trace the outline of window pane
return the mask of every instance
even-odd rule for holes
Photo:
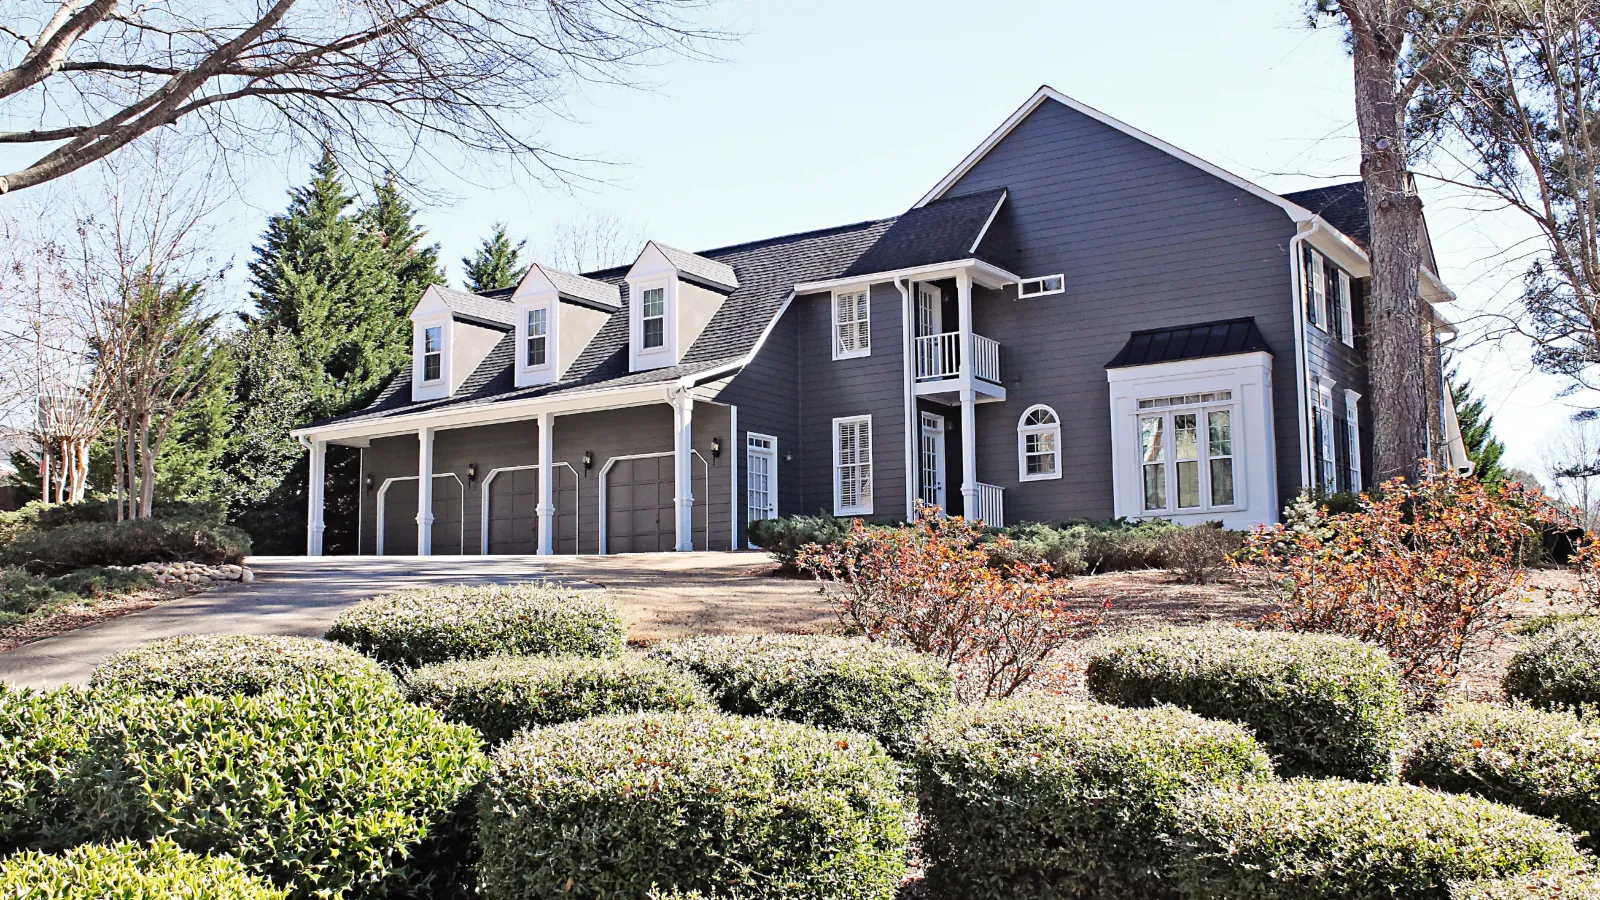
[[[664,346],[664,320],[661,318],[645,319],[643,333],[643,345],[647,348],[651,348]]]
[[[1161,461],[1164,457],[1163,436],[1162,432],[1165,419],[1159,417],[1142,418],[1140,422],[1141,434],[1141,458],[1145,463]]]
[[[526,364],[530,366],[540,366],[546,363],[546,338],[542,336],[534,336],[529,338],[527,350],[527,359]]]
[[[664,289],[660,288],[649,289],[644,292],[643,313],[645,317],[658,317],[664,315]]]
[[[1027,472],[1031,475],[1054,474],[1056,469],[1055,462],[1055,457],[1053,453],[1044,453],[1040,454],[1028,454],[1027,459]]]
[[[542,335],[546,334],[546,309],[542,309],[529,310],[528,321],[528,335]]]
[[[1164,510],[1166,506],[1165,483],[1165,465],[1160,463],[1143,465],[1144,491],[1144,510]]]
[[[424,330],[424,353],[436,353],[442,351],[442,328],[437,326],[428,328]]]
[[[441,355],[437,353],[425,354],[424,361],[424,381],[430,381],[438,380],[441,376]]]
[[[1231,456],[1231,411],[1213,411],[1208,414],[1209,430],[1209,456]]]
[[[1178,507],[1183,508],[1194,508],[1200,506],[1200,489],[1199,466],[1198,461],[1179,461],[1176,468],[1178,499]]]
[[[1224,459],[1211,459],[1210,464],[1212,505],[1217,506],[1233,505],[1234,501],[1233,459]]]
[[[1198,459],[1197,415],[1193,413],[1174,415],[1174,446],[1176,459],[1183,460]]]

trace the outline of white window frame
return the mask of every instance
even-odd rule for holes
[[[1044,404],[1035,404],[1027,409],[1017,421],[1018,480],[1023,482],[1061,479],[1062,466],[1062,427],[1060,417],[1052,407]],[[1027,463],[1030,455],[1040,456],[1044,453],[1030,454],[1027,449],[1027,437],[1048,434],[1052,436],[1052,471],[1047,473],[1029,473]],[[1053,421],[1045,424],[1028,425],[1028,419],[1037,412],[1047,412]]]
[[[833,418],[832,423],[834,516],[864,516],[873,514],[872,415]],[[843,462],[840,435],[841,427],[845,425],[859,426],[865,424],[865,461]],[[843,501],[843,473],[846,466],[853,466],[856,470],[858,496],[856,505],[846,505]]]
[[[1337,272],[1337,283],[1338,301],[1341,312],[1341,340],[1348,346],[1353,348],[1355,344],[1353,318],[1352,284],[1349,273],[1341,269]]]
[[[1309,308],[1313,315],[1312,324],[1324,332],[1328,332],[1326,264],[1324,256],[1316,250],[1310,250],[1310,270],[1307,274],[1308,288],[1311,301]]]
[[[1313,399],[1315,417],[1314,421],[1320,432],[1317,444],[1318,477],[1315,482],[1328,493],[1336,493],[1338,474],[1336,440],[1333,431],[1334,424],[1333,405],[1333,382],[1323,382],[1316,387]]]
[[[752,522],[761,520],[778,518],[778,489],[777,440],[774,436],[747,431],[746,505],[747,521]],[[757,515],[758,507],[752,502],[753,488],[750,483],[750,478],[756,473],[753,461],[758,458],[764,459],[768,465],[767,506],[761,507],[767,514]]]
[[[1148,463],[1143,459],[1142,446],[1134,446],[1139,490],[1136,500],[1140,516],[1151,517],[1189,516],[1238,511],[1246,507],[1243,495],[1244,476],[1240,449],[1241,427],[1241,397],[1236,389],[1225,399],[1182,403],[1170,402],[1151,408],[1140,408],[1135,404],[1134,440],[1141,441],[1143,421],[1147,419],[1160,419],[1162,423],[1162,454],[1160,459]],[[1192,460],[1197,466],[1201,504],[1191,507],[1178,507],[1178,487],[1175,416],[1193,414],[1197,419],[1197,456]],[[1212,503],[1209,413],[1226,411],[1229,415],[1229,442],[1231,452],[1223,458],[1232,460],[1233,502],[1225,504]],[[1165,505],[1159,509],[1144,506],[1144,468],[1149,464],[1163,465]],[[1164,398],[1152,396],[1145,400],[1178,400],[1178,397]]]
[[[1363,486],[1360,445],[1359,402],[1362,395],[1354,390],[1345,390],[1345,408],[1347,431],[1347,474],[1352,492],[1361,493]]]
[[[832,358],[837,360],[866,357],[871,355],[871,288],[869,284],[854,288],[834,290],[830,297],[830,313],[833,351]],[[843,297],[858,298],[865,294],[864,315],[845,323],[840,318],[840,302]],[[857,345],[847,348],[843,333],[846,326],[854,330],[852,341],[860,340]],[[852,300],[852,313],[860,309],[859,300]]]
[[[445,348],[448,336],[444,322],[435,324],[422,324],[419,328],[419,360],[421,383],[425,385],[435,385],[443,382],[447,376]],[[437,356],[439,365],[439,374],[433,377],[427,377],[429,356]],[[432,351],[428,349],[429,335],[434,332],[438,332],[438,348]]]
[[[554,361],[554,353],[552,304],[544,303],[523,307],[522,323],[523,329],[520,361],[522,369],[526,371],[542,371],[550,367]],[[543,338],[544,362],[535,364],[528,361],[528,355],[535,337]],[[544,332],[540,335],[533,335],[532,330],[532,319],[535,312],[542,312],[544,316]]]
[[[1028,299],[1056,294],[1064,293],[1065,289],[1064,273],[1054,274],[1021,280],[1018,285],[1018,299]]]
[[[670,312],[670,300],[667,285],[641,285],[639,304],[640,334],[639,341],[639,352],[643,354],[667,352],[670,344],[669,324]],[[661,323],[661,342],[657,345],[647,345],[648,323],[658,318]],[[661,313],[657,316],[652,316],[647,313],[648,294],[659,290],[661,298]]]

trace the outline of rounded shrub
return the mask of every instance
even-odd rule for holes
[[[409,674],[407,684],[412,701],[438,710],[445,718],[472,726],[491,742],[500,743],[525,728],[557,724],[601,715],[646,711],[679,711],[710,707],[706,688],[688,674],[632,654],[609,658],[563,657],[493,657],[433,664]]]
[[[1213,627],[1154,629],[1102,638],[1090,647],[1086,679],[1091,696],[1105,703],[1133,707],[1173,704],[1209,717],[1246,723],[1273,757],[1278,773],[1287,776],[1341,777],[1359,780],[1393,780],[1404,748],[1405,706],[1398,675],[1392,661],[1381,649],[1349,638]]]
[[[1236,786],[1197,793],[1180,805],[1174,834],[1179,853],[1177,884],[1196,900],[1446,900],[1451,882],[1519,875],[1543,869],[1567,869],[1583,861],[1570,833],[1557,823],[1482,799],[1404,785],[1378,785],[1336,780],[1301,780]]]
[[[185,635],[158,640],[113,654],[97,667],[91,679],[91,687],[125,689],[141,693],[162,693],[184,696],[203,694],[226,696],[237,694],[248,695],[289,688],[332,677],[362,688],[378,690],[397,689],[393,676],[372,660],[344,645],[312,638],[244,635]]]
[[[947,667],[930,656],[857,639],[821,636],[760,635],[703,637],[661,644],[651,650],[649,656],[695,675],[709,685],[716,704],[731,714],[774,717],[826,728],[858,731],[871,735],[896,752],[905,746],[911,731],[954,701],[953,679]]]
[[[252,697],[122,695],[97,718],[67,789],[83,838],[106,840],[169,837],[193,853],[227,853],[300,898],[370,896],[401,859],[432,837],[439,824],[450,820],[487,767],[477,734],[467,727],[445,722],[434,712],[405,702],[398,695],[325,680],[306,690],[268,692]]]
[[[1406,781],[1452,792],[1474,794],[1565,823],[1576,832],[1587,833],[1586,844],[1591,850],[1600,844],[1600,724],[1588,723],[1570,712],[1473,704],[1447,711],[1422,723],[1403,772]]]
[[[84,732],[90,706],[87,698],[72,688],[46,692],[17,688],[0,680],[0,854],[23,847],[38,846],[45,842],[45,836],[59,829],[69,813],[61,791],[63,778],[86,745]]]
[[[1077,705],[1044,696],[952,708],[925,727],[913,756],[929,884],[935,895],[978,899],[1022,897],[1144,900],[1167,895],[1164,885],[1171,859],[1161,840],[1177,799],[1195,788],[1271,778],[1269,757],[1242,727],[1171,708],[1132,710],[1096,704]]]
[[[1600,703],[1600,619],[1564,622],[1531,635],[1524,647],[1515,654],[1508,667],[1503,683],[1507,697],[1545,707],[1577,707]]]
[[[851,733],[827,732],[786,722],[691,712],[608,716],[526,732],[498,750],[481,800],[479,889],[488,900],[519,900],[526,897],[644,897],[652,888],[669,896],[727,896],[747,889],[768,900],[890,900],[905,871],[906,811],[898,767],[876,742]]]
[[[55,856],[26,851],[0,862],[0,896],[21,900],[157,900],[282,900],[284,893],[231,858],[198,856],[183,850],[170,840],[158,839],[147,844],[123,842],[112,845],[84,844]]]
[[[1581,870],[1547,873],[1538,873],[1511,878],[1460,882],[1452,886],[1449,900],[1586,900],[1600,896],[1600,877],[1593,870]]]
[[[446,585],[409,589],[378,596],[355,605],[340,615],[325,637],[351,646],[389,665],[419,666],[444,661],[501,655],[554,654],[605,656],[620,654],[626,632],[619,605],[595,591],[582,591],[534,582],[509,585]]]

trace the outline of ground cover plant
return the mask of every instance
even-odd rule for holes
[[[109,596],[127,594],[155,587],[155,581],[149,573],[140,570],[97,567],[76,570],[60,576],[48,578],[37,576],[18,566],[0,567],[0,626],[17,624],[66,606],[90,602]]]
[[[519,900],[526,897],[642,897],[652,890],[723,897],[745,891],[770,900],[890,900],[905,871],[906,812],[899,768],[876,742],[855,733],[825,731],[782,721],[697,712],[609,716],[526,732],[499,748],[485,784],[480,809],[480,891],[489,900]]]
[[[706,682],[716,703],[727,713],[780,718],[830,729],[858,731],[871,735],[895,752],[904,747],[913,730],[954,701],[954,690],[951,672],[941,661],[923,654],[852,638],[762,635],[758,636],[709,636],[664,643],[652,648],[649,656]]]
[[[95,566],[131,566],[149,562],[193,561],[209,564],[240,563],[250,551],[250,537],[239,529],[199,519],[182,517],[125,520],[121,522],[78,522],[47,530],[25,532],[0,549],[0,564],[22,567],[34,574],[56,576]]]
[[[1172,858],[1162,840],[1178,800],[1188,792],[1206,786],[1250,782],[1273,777],[1267,755],[1243,728],[1171,708],[1134,710],[1031,696],[954,708],[932,721],[924,730],[912,756],[929,883],[935,895],[986,900],[1018,897],[1141,900],[1166,896]]]
[[[1576,619],[1556,623],[1530,636],[1509,663],[1502,685],[1508,697],[1542,707],[1559,708],[1600,704],[1600,654],[1600,619]]]
[[[505,656],[437,663],[407,674],[407,688],[412,701],[434,709],[448,719],[471,726],[492,743],[501,743],[523,729],[580,720],[601,715],[648,711],[679,711],[710,708],[707,688],[692,675],[631,653],[615,657],[592,658],[578,657]]]
[[[283,900],[285,893],[235,860],[225,856],[201,856],[183,850],[171,840],[160,838],[148,843],[120,842],[110,845],[84,844],[55,855],[26,852],[11,856],[0,863],[0,896],[22,900],[257,900]]]
[[[21,848],[44,845],[46,832],[64,819],[69,806],[63,794],[63,783],[79,754],[84,751],[90,710],[88,699],[75,689],[67,688],[46,692],[17,688],[0,680],[0,855]]]
[[[1085,681],[1091,695],[1099,701],[1132,708],[1172,704],[1211,718],[1244,722],[1272,755],[1279,774],[1383,781],[1395,778],[1404,746],[1405,705],[1395,666],[1381,649],[1348,638],[1255,631],[1224,627],[1162,629],[1105,636],[1091,643]]]
[[[450,660],[505,655],[551,654],[609,656],[622,652],[625,630],[619,605],[598,591],[583,591],[536,582],[505,585],[444,585],[401,590],[363,601],[341,613],[326,635],[328,639],[348,645],[387,664],[413,667]]]
[[[1195,900],[1447,900],[1453,882],[1521,875],[1545,869],[1571,869],[1585,862],[1570,833],[1557,823],[1475,797],[1440,792],[1404,785],[1378,785],[1332,780],[1249,783],[1196,793],[1184,799],[1175,818],[1178,886]]]
[[[292,689],[328,677],[363,690],[397,690],[394,677],[374,661],[341,644],[312,638],[245,635],[184,635],[155,641],[112,654],[93,671],[91,687],[179,695],[211,694],[224,697],[237,694],[253,696],[270,690]]]
[[[1600,875],[1591,870],[1539,873],[1510,878],[1461,882],[1454,885],[1450,894],[1450,900],[1579,900],[1583,898],[1600,897]]]

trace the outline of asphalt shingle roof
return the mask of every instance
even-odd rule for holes
[[[683,274],[694,280],[705,282],[732,291],[740,285],[734,268],[725,263],[652,241],[651,243]]]
[[[1133,332],[1121,351],[1105,367],[1109,369],[1230,355],[1259,351],[1272,352],[1257,327],[1253,318],[1241,318],[1199,324]]]
[[[461,291],[437,285],[432,287],[453,313],[469,318],[510,327],[515,326],[515,307],[506,300]]]
[[[620,291],[617,285],[569,273],[536,263],[532,268],[537,269],[556,289],[559,293],[581,300],[586,300],[614,308],[621,307]]]
[[[882,237],[844,272],[844,276],[863,275],[973,258],[978,240],[1007,193],[1004,187],[941,199],[909,211],[898,218]]]
[[[1350,182],[1303,191],[1281,194],[1284,198],[1320,216],[1336,229],[1354,241],[1364,249],[1369,249],[1370,235],[1370,226],[1363,181]]]

